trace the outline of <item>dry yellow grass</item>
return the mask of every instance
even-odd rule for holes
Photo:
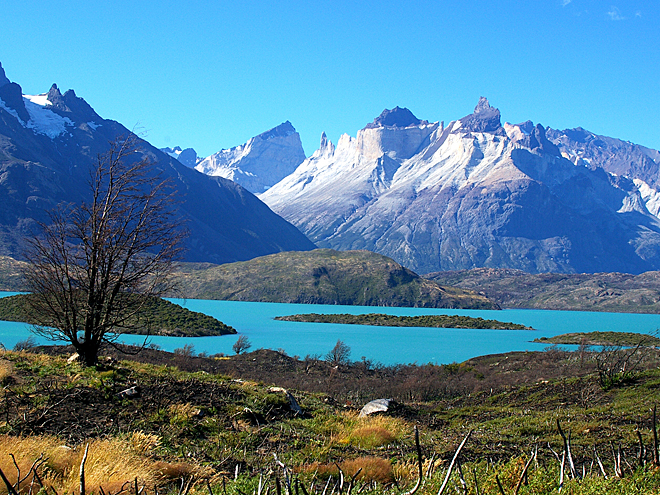
[[[7,380],[12,374],[13,370],[13,366],[11,362],[6,360],[7,359],[0,358],[0,384],[4,384]]]
[[[86,488],[88,493],[99,493],[99,485],[106,492],[118,492],[125,483],[138,479],[139,484],[153,487],[184,476],[193,475],[208,478],[214,474],[210,468],[201,468],[185,463],[172,464],[155,461],[146,457],[159,443],[158,437],[141,433],[133,433],[129,438],[96,440],[91,441],[85,466]],[[29,437],[13,437],[0,435],[0,467],[13,484],[16,480],[16,469],[10,456],[12,453],[21,471],[21,477],[27,474],[33,462],[42,454],[47,460],[39,472],[46,485],[53,487],[59,493],[79,493],[79,469],[85,448],[85,444],[72,449],[62,444],[61,440],[51,436]],[[20,487],[24,494],[29,487],[32,476]],[[0,495],[8,493],[4,484],[0,484]]]
[[[385,485],[389,485],[393,483],[395,479],[393,468],[391,463],[386,459],[378,457],[369,456],[359,457],[359,458],[342,461],[339,465],[346,478],[350,478],[362,469],[355,479],[368,483],[374,481]],[[311,463],[300,468],[300,472],[313,473],[323,479],[331,476],[338,477],[339,471],[336,464],[332,463]]]
[[[144,456],[149,456],[153,455],[155,450],[160,446],[161,440],[159,436],[152,434],[148,434],[141,431],[131,432],[128,439],[132,449],[136,454]]]
[[[404,421],[400,419],[383,415],[374,415],[359,419],[355,413],[348,413],[344,415],[344,420],[341,431],[336,434],[335,439],[338,443],[350,444],[363,449],[371,449],[380,447],[400,440],[411,431],[411,427]]]

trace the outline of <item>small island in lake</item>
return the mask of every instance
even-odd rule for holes
[[[319,314],[311,313],[277,317],[274,319],[282,321],[351,324],[378,326],[403,327],[426,327],[472,329],[521,330],[533,330],[533,328],[519,324],[464,316],[450,315],[398,316],[374,313],[357,315],[349,314]]]
[[[628,332],[603,332],[595,331],[593,332],[584,332],[568,333],[549,338],[543,337],[536,339],[532,342],[541,343],[572,345],[615,346],[623,346],[628,347],[641,346],[645,347],[660,346],[660,338],[653,335]]]
[[[127,322],[127,328],[122,329],[122,333],[128,334],[183,337],[217,336],[237,333],[235,329],[208,315],[193,311],[163,299],[154,297],[148,299],[145,303],[139,319]],[[0,320],[22,322],[35,325],[36,321],[30,315],[28,303],[29,294],[20,294],[0,298]]]

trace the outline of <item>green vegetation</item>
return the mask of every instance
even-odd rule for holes
[[[180,293],[189,298],[291,303],[343,304],[348,305],[498,309],[497,305],[473,291],[441,286],[433,282],[426,280],[387,257],[367,251],[351,251],[341,252],[328,249],[319,249],[314,251],[279,253],[254,259],[249,261],[222,265],[196,264],[181,264],[176,276]]]
[[[202,313],[194,312],[163,299],[157,298],[150,298],[144,309],[143,316],[132,325],[130,329],[124,332],[141,335],[182,336],[196,337],[201,336],[213,336],[231,334],[235,334],[236,330],[212,317]],[[24,294],[0,298],[0,320],[25,322],[31,324],[35,323],[30,316],[26,306],[26,301],[31,295]]]
[[[567,344],[601,346],[660,346],[660,338],[654,335],[626,332],[596,332],[585,332],[567,333],[549,338],[543,337],[534,340],[534,342],[557,344]]]
[[[332,323],[399,327],[435,327],[440,328],[487,329],[532,330],[532,328],[524,325],[507,322],[501,322],[496,320],[454,315],[428,315],[409,317],[411,316],[396,316],[376,313],[355,315],[349,314],[321,314],[311,313],[277,317],[276,320],[301,322]]]
[[[439,272],[424,276],[442,285],[449,285],[477,291],[503,307],[510,308],[533,308],[540,309],[594,311],[647,313],[660,313],[660,272],[648,272],[637,275],[618,273],[576,274],[529,274],[519,270],[507,269],[478,268],[470,270]]]
[[[78,471],[85,445],[90,444],[86,475],[87,493],[117,493],[126,481],[145,487],[145,493],[179,493],[181,485],[191,482],[191,495],[208,494],[208,481],[213,492],[234,495],[257,492],[260,481],[276,494],[275,479],[285,486],[286,477],[304,485],[309,494],[320,494],[330,476],[330,488],[338,482],[340,468],[347,483],[358,470],[353,493],[397,495],[413,488],[418,473],[414,426],[419,428],[425,481],[418,495],[437,494],[460,442],[472,431],[460,454],[460,469],[455,465],[444,493],[463,493],[462,471],[467,493],[498,494],[501,483],[504,493],[550,495],[558,492],[560,463],[564,447],[558,424],[568,433],[575,470],[572,476],[567,456],[562,493],[581,495],[596,493],[653,494],[660,485],[660,472],[654,464],[653,408],[660,400],[660,373],[657,350],[647,349],[649,360],[633,382],[603,391],[594,373],[593,355],[552,350],[540,353],[516,353],[478,358],[459,364],[374,370],[368,373],[391,373],[383,386],[408,385],[412,393],[433,383],[441,392],[433,399],[417,400],[402,389],[397,394],[398,408],[385,415],[357,418],[363,399],[356,400],[365,363],[337,370],[324,361],[298,361],[268,350],[218,359],[187,358],[153,350],[124,361],[101,359],[103,366],[85,367],[60,357],[22,352],[0,352],[0,380],[5,392],[0,398],[0,467],[11,479],[17,475],[10,453],[25,474],[42,452],[48,461],[39,465],[41,479],[58,493],[77,493]],[[288,389],[305,413],[294,414],[287,392],[262,381],[241,379],[237,373],[267,373],[277,366],[291,378],[304,379],[296,389]],[[335,380],[346,371],[341,387],[321,393],[304,391],[322,379]],[[296,372],[296,366],[307,366],[311,374]],[[558,377],[550,377],[551,370],[561,370]],[[602,476],[596,453],[608,478]]]

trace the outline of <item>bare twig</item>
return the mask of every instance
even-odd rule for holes
[[[594,444],[594,454],[600,470],[602,474],[605,479],[608,479],[608,477],[604,469],[603,465],[599,456],[596,449],[596,447]]]
[[[639,466],[642,467],[644,466],[644,462],[646,453],[646,451],[641,433],[639,429],[636,430],[636,431],[639,443],[639,459],[638,457]]]
[[[18,495],[18,494],[12,485],[7,478],[3,471],[0,468],[0,476],[5,484],[9,495]]]
[[[652,422],[652,427],[654,440],[653,451],[653,461],[656,466],[660,466],[660,461],[658,449],[658,440],[656,415],[657,405],[654,405],[653,411]]]
[[[506,495],[503,488],[499,478],[498,474],[496,474],[495,477],[498,488],[501,495]]]
[[[558,417],[556,423],[560,434],[563,440],[565,453],[568,461],[570,472],[573,479],[577,478],[578,476],[573,460],[570,448],[570,438],[571,434],[570,430],[567,438],[562,429]]]
[[[420,487],[422,483],[423,477],[422,454],[419,439],[419,431],[417,426],[414,427],[416,449],[417,453],[418,467],[418,479],[414,487],[409,491],[404,493],[403,495],[411,495],[415,494]]]
[[[442,485],[439,490],[437,495],[442,495],[445,489],[449,479],[451,472],[460,452],[472,433],[470,430],[457,449],[451,462],[448,469],[446,476]]]
[[[538,445],[537,445],[534,452],[533,451],[529,459],[525,465],[520,477],[520,478],[515,489],[515,490],[514,494],[517,495],[522,485],[523,481],[532,462],[536,457],[538,450]]]
[[[86,444],[86,446],[83,457],[81,461],[80,468],[80,495],[85,495],[85,470],[84,472],[85,464],[87,459],[89,447],[89,444]]]
[[[473,476],[474,478],[476,495],[481,495],[478,481],[476,467],[473,470]]]

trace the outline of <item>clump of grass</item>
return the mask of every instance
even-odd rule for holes
[[[174,425],[181,424],[185,424],[190,422],[193,418],[197,416],[200,412],[198,408],[189,403],[184,404],[180,403],[178,404],[173,404],[168,408],[168,412],[170,416],[170,423]]]
[[[400,419],[383,415],[374,415],[363,418],[358,418],[355,414],[347,415],[343,430],[339,432],[338,439],[340,443],[347,443],[359,448],[368,450],[384,446],[400,440],[406,434],[410,432],[410,426]]]
[[[151,456],[161,443],[160,437],[154,434],[145,433],[141,431],[135,431],[129,435],[128,439],[132,449],[136,454],[144,456]]]
[[[88,492],[99,493],[99,485],[107,493],[120,491],[124,484],[137,478],[141,484],[152,486],[160,480],[153,462],[135,453],[129,442],[122,439],[112,439],[96,440],[90,443],[85,468],[86,487]],[[58,493],[74,493],[78,491],[80,482],[78,469],[86,446],[81,445],[76,448],[75,463],[64,473]]]
[[[365,456],[357,458],[346,460],[338,464],[332,463],[322,463],[316,462],[303,466],[300,470],[301,472],[314,474],[322,479],[326,479],[331,476],[337,478],[339,474],[340,467],[345,477],[350,478],[356,474],[361,469],[356,479],[366,483],[375,482],[385,485],[391,485],[395,480],[393,467],[389,460],[379,457]]]
[[[13,455],[22,477],[26,475],[35,461],[42,453],[48,460],[47,464],[39,469],[39,474],[43,477],[45,471],[57,476],[62,474],[69,466],[73,457],[71,449],[62,445],[62,441],[52,436],[28,437],[13,437],[6,435],[0,435],[0,467],[12,484],[16,484],[17,471],[11,456]],[[6,494],[7,490],[4,484],[0,484],[0,494]],[[28,489],[29,481],[22,488]]]
[[[352,431],[347,438],[348,443],[363,449],[371,449],[390,444],[396,440],[394,435],[384,428],[377,426],[365,426]]]
[[[4,359],[0,358],[0,385],[6,384],[8,380],[11,376],[13,372],[13,367],[12,363]]]
[[[182,463],[168,463],[154,461],[146,457],[160,442],[158,436],[135,432],[128,438],[118,438],[100,439],[90,442],[85,468],[86,488],[88,493],[99,493],[101,486],[106,493],[118,493],[126,483],[132,482],[137,478],[140,485],[150,486],[161,485],[184,476],[210,477],[214,474],[211,468]],[[41,455],[47,460],[39,472],[41,478],[58,493],[77,493],[79,489],[79,469],[86,445],[80,445],[74,449],[65,446],[59,438],[48,436],[15,437],[0,435],[0,467],[12,484],[16,482],[16,469],[10,455],[14,456],[23,476],[27,474],[34,461]],[[4,484],[0,484],[0,495],[7,494]],[[29,479],[23,487],[26,491],[29,487]]]

